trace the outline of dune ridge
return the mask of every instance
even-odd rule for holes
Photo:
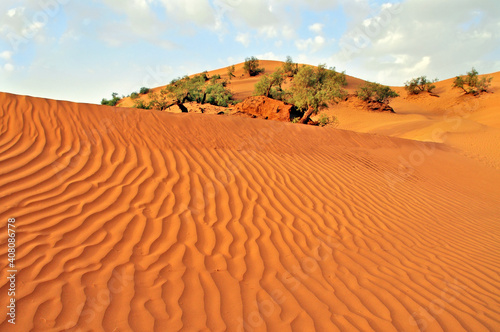
[[[0,161],[1,221],[15,216],[18,228],[17,256],[18,318],[16,329],[24,331],[209,331],[372,331],[477,331],[500,330],[500,241],[500,175],[497,170],[465,157],[449,146],[378,135],[234,117],[193,114],[176,114],[71,103],[1,93]],[[2,309],[6,310],[6,278],[1,278]],[[0,243],[6,243],[6,225],[1,223]],[[10,330],[4,314],[0,329]],[[7,262],[6,252],[1,252],[2,262]]]

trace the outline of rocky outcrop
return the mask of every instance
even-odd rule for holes
[[[248,97],[242,102],[236,105],[234,110],[236,113],[240,113],[248,115],[257,118],[267,119],[280,121],[285,122],[290,122],[291,114],[293,110],[294,106],[286,103],[263,96],[256,96],[252,97]]]

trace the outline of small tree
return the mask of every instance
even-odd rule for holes
[[[410,81],[405,82],[405,88],[410,95],[416,95],[420,93],[420,92],[424,92],[426,91],[430,93],[431,93],[434,88],[436,87],[433,83],[437,82],[438,80],[437,78],[433,80],[427,80],[426,76],[422,76],[420,77],[411,79]]]
[[[224,83],[218,82],[216,83],[212,83],[207,86],[205,91],[206,95],[206,102],[215,105],[220,106],[227,107],[232,97],[232,93],[226,87],[225,89]]]
[[[145,94],[149,93],[150,89],[146,87],[142,87],[141,86],[140,91],[139,93],[141,94]]]
[[[382,85],[378,83],[367,82],[359,88],[356,92],[357,97],[363,101],[367,101],[383,103],[388,103],[389,99],[395,97],[400,96],[388,86]]]
[[[299,122],[302,123],[307,123],[311,115],[317,113],[321,107],[327,107],[327,102],[336,101],[345,97],[347,93],[343,86],[347,85],[345,74],[336,72],[334,68],[327,69],[325,65],[320,65],[315,68],[308,66],[301,67],[296,75],[292,84],[290,101],[298,108],[305,112]]]
[[[245,60],[244,67],[244,71],[251,76],[255,76],[262,72],[264,72],[264,68],[259,68],[259,61],[256,57],[252,56],[253,57],[247,58]]]
[[[254,95],[261,96],[271,97],[275,99],[280,99],[282,92],[281,86],[284,80],[283,76],[283,72],[280,68],[273,73],[274,74],[268,75],[264,75],[256,85],[255,83],[255,90]]]
[[[293,62],[292,58],[289,56],[287,56],[286,61],[282,66],[284,74],[288,77],[294,77],[297,73],[299,69],[298,68],[298,64]]]
[[[233,77],[237,77],[234,74],[235,70],[235,66],[233,65],[229,67],[228,66],[227,71],[230,81],[232,78]]]
[[[114,92],[113,94],[112,92],[112,99],[108,100],[104,98],[101,100],[101,104],[103,105],[114,106],[120,101],[120,97],[118,97],[118,93]]]
[[[485,77],[479,78],[477,70],[473,67],[471,71],[466,73],[468,74],[466,75],[456,77],[453,83],[453,88],[459,88],[463,90],[467,94],[477,95],[483,92],[486,92],[488,88],[491,84],[492,77]]]

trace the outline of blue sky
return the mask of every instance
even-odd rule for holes
[[[66,100],[95,103],[115,92],[126,95],[144,86],[151,87],[165,84],[175,77],[223,67],[244,61],[249,56],[272,60],[284,60],[289,54],[296,62],[314,64],[325,63],[356,77],[391,85],[403,85],[406,80],[423,75],[433,78],[445,79],[464,73],[473,66],[481,73],[500,71],[500,3],[496,0],[469,1],[403,0],[399,1],[341,0],[251,0],[104,0],[100,1],[56,0],[3,0],[0,7],[0,91]]]

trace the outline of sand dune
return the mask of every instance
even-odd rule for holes
[[[2,244],[1,331],[349,331],[500,331],[500,223],[500,172],[443,144],[419,142],[395,137],[235,117],[192,114],[178,114],[70,103],[0,93],[1,117],[0,137],[1,243],[6,243],[6,219],[17,218],[17,323],[14,330],[7,320],[6,246]]]

